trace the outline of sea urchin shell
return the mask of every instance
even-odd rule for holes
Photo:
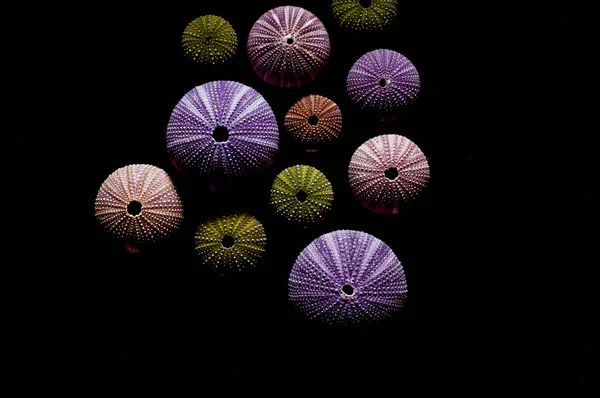
[[[188,24],[183,33],[182,38],[182,44],[185,55],[202,64],[219,64],[224,62],[235,54],[238,45],[237,36],[231,24],[221,17],[212,15],[206,15],[195,19]]]
[[[287,113],[284,120],[284,126],[293,138],[312,151],[316,150],[324,144],[338,138],[342,130],[342,115],[340,110],[336,103],[325,97],[318,95],[309,95],[302,98],[291,107]]]
[[[203,264],[210,264],[213,268],[222,270],[233,269],[241,270],[248,267],[255,266],[261,258],[265,250],[266,240],[265,230],[260,222],[254,217],[245,213],[214,218],[200,225],[195,235],[195,248],[197,255],[201,257]]]
[[[127,243],[129,250],[136,250],[135,246],[139,244],[149,244],[164,238],[180,228],[183,218],[183,207],[178,193],[169,175],[163,170],[155,166],[142,164],[133,164],[118,169],[108,176],[99,189],[95,202],[95,216],[100,225],[109,232]]]
[[[420,78],[415,66],[403,55],[393,50],[379,49],[367,53],[360,57],[351,68],[347,78],[346,86],[349,97],[352,102],[358,105],[363,109],[380,111],[384,113],[396,113],[415,101],[420,90]]]
[[[349,230],[338,230],[320,236],[308,245],[299,255],[290,273],[288,283],[288,295],[291,302],[306,316],[311,319],[318,319],[329,323],[356,324],[372,321],[378,321],[392,316],[394,312],[403,306],[407,297],[407,285],[403,267],[389,246],[377,238],[364,232]]]
[[[181,171],[193,170],[203,175],[241,176],[262,170],[270,165],[279,143],[279,132],[275,115],[266,101],[255,89],[234,81],[213,81],[199,86],[189,91],[178,103],[172,112],[167,128],[166,138],[167,150],[176,168]]]
[[[275,209],[276,213],[281,215],[290,221],[302,224],[315,224],[322,220],[325,214],[330,210],[334,196],[331,184],[324,174],[315,168],[307,165],[295,165],[285,169],[276,177],[271,189],[271,204]]]
[[[371,31],[380,30],[391,22],[396,17],[398,0],[372,0],[368,1],[360,0],[333,0],[332,6],[334,15],[339,21],[341,26],[350,28],[359,31]]]
[[[325,66],[330,52],[330,43],[328,34],[322,22],[312,13],[300,7],[292,6],[281,6],[270,10],[263,14],[255,23],[250,31],[247,43],[247,50],[249,58],[254,70],[260,78],[270,84],[280,87],[297,87],[307,83],[313,81]]]
[[[424,154],[416,144],[407,138],[400,135],[388,134],[375,137],[367,141],[358,148],[353,155],[349,167],[349,181],[352,192],[363,206],[374,212],[384,214],[397,214],[401,203],[417,198],[428,184],[430,173],[428,162]]]

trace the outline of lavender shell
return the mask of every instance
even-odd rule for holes
[[[403,55],[395,51],[386,49],[379,49],[367,53],[360,57],[351,68],[347,77],[346,88],[350,100],[362,109],[379,111],[385,113],[395,113],[403,109],[415,101],[420,90],[420,77],[414,65]]]
[[[281,6],[270,10],[262,15],[255,23],[250,31],[247,43],[247,51],[249,59],[256,74],[266,82],[278,87],[297,87],[313,81],[324,69],[330,53],[330,45],[329,36],[322,22],[312,13],[300,7],[290,6]]]
[[[383,242],[377,238],[364,232],[349,230],[338,230],[320,236],[308,245],[299,255],[291,271],[288,282],[288,298],[307,318],[319,320],[332,324],[357,324],[381,320],[392,316],[399,308],[403,307],[407,296],[407,285],[403,267],[393,251]]]
[[[271,108],[262,95],[249,86],[233,81],[220,80],[211,82],[198,86],[186,93],[173,110],[167,127],[166,138],[167,151],[175,167],[182,172],[193,170],[202,175],[240,176],[254,173],[269,167],[278,148],[279,140],[279,130],[275,116]],[[218,137],[217,132],[225,134]]]

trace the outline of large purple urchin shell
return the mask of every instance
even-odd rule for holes
[[[153,243],[169,235],[180,228],[183,220],[183,207],[178,193],[169,175],[164,170],[151,165],[135,164],[120,168],[110,174],[100,187],[95,202],[95,216],[100,225],[106,230],[117,237],[124,240],[129,251],[136,252],[140,250],[140,245]]]
[[[394,253],[385,243],[371,235],[364,232],[349,230],[338,230],[320,236],[308,245],[299,255],[291,271],[288,282],[289,298],[303,314],[312,319],[319,319],[329,323],[361,323],[367,321],[377,321],[392,316],[395,311],[403,306],[407,297],[407,285],[403,267]]]
[[[275,115],[266,100],[254,89],[238,82],[221,80],[207,83],[196,87],[185,94],[175,107],[168,123],[166,137],[167,150],[176,168],[181,171],[193,170],[202,175],[240,176],[259,171],[270,166],[279,144],[279,132]]]
[[[300,7],[292,6],[281,6],[264,13],[255,23],[250,31],[247,43],[247,52],[253,68],[259,77],[268,83],[280,87],[297,87],[307,83],[313,81],[324,68],[330,53],[330,43],[328,34],[322,22],[312,13]]]
[[[400,135],[388,134],[375,137],[367,141],[356,150],[351,159],[349,167],[349,181],[352,192],[363,206],[374,212],[384,214],[397,214],[401,203],[417,198],[427,185],[430,177],[430,171],[427,159],[418,146],[407,138]]]
[[[415,101],[420,90],[420,80],[418,72],[412,63],[403,55],[395,51],[384,49],[379,49],[367,53],[360,57],[351,68],[347,78],[347,92],[351,101],[358,105],[363,109],[380,111],[384,113],[396,113]]]

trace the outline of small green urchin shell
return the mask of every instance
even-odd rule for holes
[[[333,0],[333,12],[335,16],[339,21],[341,26],[349,28],[358,31],[374,31],[383,29],[387,25],[394,19],[397,13],[398,0],[372,0],[369,6],[364,7],[359,0]]]
[[[233,56],[237,50],[238,43],[236,34],[231,24],[221,17],[212,15],[206,15],[195,19],[188,24],[183,33],[182,42],[183,48],[185,55],[202,64],[219,64],[224,62]]]
[[[324,174],[315,168],[307,165],[296,165],[285,169],[276,177],[271,189],[271,204],[275,209],[276,213],[281,215],[290,221],[302,224],[315,224],[322,220],[325,214],[330,210],[334,196],[331,184]]]
[[[263,225],[252,215],[245,213],[241,213],[214,218],[203,223],[198,228],[194,237],[196,254],[202,259],[202,263],[210,265],[216,269],[242,269],[255,266],[262,257],[265,250],[266,236]]]

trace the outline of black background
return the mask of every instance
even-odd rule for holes
[[[174,367],[202,383],[224,379],[235,385],[251,379],[270,381],[284,379],[292,385],[339,379],[366,385],[375,378],[394,382],[432,373],[441,361],[445,370],[470,377],[453,367],[454,360],[434,350],[439,346],[488,358],[501,343],[485,337],[490,329],[466,327],[488,314],[482,296],[496,278],[491,265],[503,251],[488,250],[489,231],[503,215],[486,200],[493,195],[504,204],[503,190],[498,186],[487,192],[484,181],[497,181],[481,170],[483,159],[498,153],[494,132],[503,117],[476,122],[487,105],[482,95],[504,91],[502,75],[485,67],[511,52],[483,56],[483,50],[491,41],[478,42],[476,33],[487,23],[484,17],[457,39],[455,33],[463,29],[451,17],[441,26],[442,15],[424,2],[401,2],[394,22],[379,32],[356,32],[340,27],[332,13],[330,1],[316,0],[291,3],[274,1],[177,3],[128,9],[99,6],[80,15],[76,30],[80,38],[72,52],[82,56],[65,71],[83,73],[80,92],[70,99],[85,117],[75,134],[82,147],[76,159],[62,158],[77,164],[86,177],[76,180],[80,209],[78,218],[85,228],[76,236],[83,241],[75,250],[82,268],[70,273],[85,303],[74,312],[74,319],[87,319],[80,354],[87,358],[108,357],[110,379],[129,380],[135,376],[160,378],[166,370]],[[280,146],[272,166],[265,175],[239,182],[232,192],[209,193],[202,184],[177,174],[164,148],[166,127],[173,106],[193,87],[217,79],[237,81],[258,90],[272,107],[280,127]],[[287,301],[287,278],[299,252],[317,237],[337,229],[355,229],[370,233],[389,245],[401,261],[407,276],[408,298],[405,307],[389,320],[360,327],[334,327],[307,320]],[[97,191],[107,176],[119,167],[137,163],[153,164],[172,175],[185,205],[185,225],[176,235],[142,255],[130,255],[98,226],[92,212]],[[328,31],[332,48],[327,66],[315,81],[300,88],[279,89],[264,82],[253,73],[244,46],[252,25],[265,11],[280,5],[299,5],[318,15]],[[349,193],[347,167],[354,150],[367,139],[383,133],[399,133],[414,141],[428,157],[432,180],[421,198],[398,215],[382,216],[363,209]],[[352,106],[344,86],[349,69],[362,54],[380,48],[395,50],[408,57],[419,71],[422,86],[419,98],[406,116],[386,124]],[[247,211],[263,222],[267,235],[267,252],[258,267],[224,277],[201,266],[193,250],[193,234],[201,220],[234,211]],[[335,194],[334,207],[322,224],[307,228],[297,227],[276,216],[269,205],[269,191],[273,178],[286,167],[304,163],[320,169],[331,181]],[[320,94],[337,102],[343,114],[343,131],[337,143],[319,153],[306,153],[284,132],[283,117],[292,104],[307,94]],[[217,67],[200,66],[183,55],[180,36],[190,20],[209,13],[229,20],[239,37],[236,57]],[[526,16],[506,29],[529,34],[516,61],[529,72],[542,50],[555,46],[563,28],[552,19],[532,25]],[[582,367],[568,367],[565,373],[579,378]],[[504,284],[496,296],[501,301],[509,298]],[[509,319],[519,310],[502,303]],[[515,111],[515,105],[498,108],[504,115]],[[442,74],[446,93],[443,102],[440,97]],[[439,317],[426,310],[426,305],[444,314]],[[530,98],[510,96],[513,104]],[[424,332],[417,324],[424,321],[431,326]],[[576,342],[569,347],[579,352],[584,350]],[[475,360],[468,369],[480,367]]]

